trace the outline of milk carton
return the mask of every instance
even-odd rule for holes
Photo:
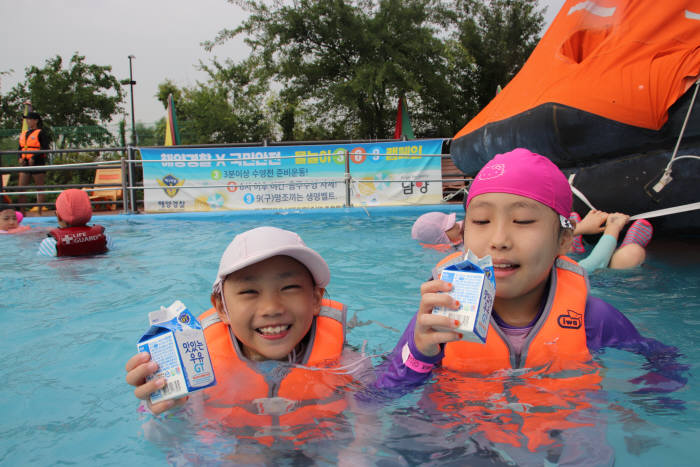
[[[178,300],[168,307],[149,313],[150,329],[138,340],[137,347],[139,352],[149,352],[153,361],[159,365],[158,372],[150,376],[148,380],[159,377],[166,377],[166,385],[151,395],[150,399],[152,403],[181,397],[190,392],[213,386],[216,382],[206,343],[201,325],[194,315]]]
[[[447,267],[441,272],[440,279],[453,284],[453,288],[448,294],[460,302],[460,307],[457,311],[438,306],[433,310],[434,314],[444,315],[460,322],[459,327],[444,330],[462,333],[462,340],[485,343],[495,295],[495,282],[493,265],[490,255],[480,259],[473,253],[468,250],[464,261]]]

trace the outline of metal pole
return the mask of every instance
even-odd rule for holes
[[[351,180],[352,182],[350,171],[350,157],[349,152],[345,152],[345,172],[344,177],[346,188],[346,198],[345,207],[351,207]]]
[[[122,178],[121,182],[122,184],[122,192],[123,194],[122,199],[123,207],[122,214],[129,214],[129,193],[127,189],[127,184],[126,182],[127,178],[126,167],[126,163],[124,157],[121,157],[120,159]]]
[[[134,186],[133,165],[132,161],[134,160],[134,149],[130,146],[128,149],[128,180],[127,182],[129,187]],[[131,212],[136,213],[135,199],[135,195],[132,189],[129,189],[129,196]]]
[[[135,57],[134,55],[129,55],[128,57],[129,61],[130,77],[129,85],[130,83],[131,101],[131,109],[132,131],[132,136],[131,140],[133,145],[137,145],[138,141],[135,129],[134,101],[133,94],[133,86],[137,83],[133,80],[132,61]]]

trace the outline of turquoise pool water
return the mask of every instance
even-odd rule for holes
[[[435,206],[410,208],[341,209],[320,211],[100,217],[100,221],[117,241],[117,249],[104,256],[76,259],[41,258],[35,255],[38,244],[52,223],[49,219],[27,219],[37,232],[24,236],[0,236],[0,255],[4,356],[0,372],[0,465],[112,465],[216,463],[226,456],[182,457],[174,443],[156,443],[143,437],[143,417],[135,411],[137,403],[124,379],[124,362],[134,353],[136,340],[147,328],[147,313],[178,298],[198,313],[209,307],[209,292],[221,252],[235,234],[258,225],[272,225],[297,231],[309,245],[318,250],[331,266],[330,298],[346,302],[358,325],[349,332],[348,343],[378,357],[390,351],[417,307],[419,286],[441,254],[420,248],[410,237],[412,221]],[[640,385],[629,381],[648,372],[644,358],[621,351],[608,351],[596,357],[605,369],[597,429],[614,451],[615,466],[697,465],[700,430],[700,382],[697,344],[700,340],[700,245],[694,241],[653,241],[646,266],[628,271],[600,271],[591,276],[593,292],[623,310],[643,334],[679,347],[681,363],[687,365],[687,385],[670,394],[636,393]],[[422,412],[412,411],[423,390],[417,390],[398,399],[386,402],[378,412],[373,459],[382,465],[447,464],[494,465],[486,453],[464,459],[460,438],[432,428]],[[308,464],[311,459],[279,449],[265,451],[269,465]],[[317,452],[313,457],[319,465],[335,464],[333,454]],[[193,450],[218,453],[226,442],[219,440]],[[398,419],[423,433],[417,437],[396,429]]]

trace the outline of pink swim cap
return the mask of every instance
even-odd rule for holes
[[[19,211],[15,211],[16,219],[17,219],[17,223],[20,224],[22,221],[24,217],[22,213]]]
[[[498,154],[485,165],[476,176],[471,184],[466,203],[466,208],[474,197],[487,193],[507,193],[523,196],[539,202],[551,208],[563,217],[568,219],[572,206],[572,192],[566,177],[556,165],[547,158],[523,148],[518,148],[510,152],[502,154]]]
[[[65,222],[70,226],[81,226],[90,221],[92,214],[92,210],[89,198],[87,192],[77,189],[67,189],[60,194],[56,200],[56,212],[60,219]]]

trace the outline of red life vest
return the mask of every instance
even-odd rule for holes
[[[447,412],[455,417],[455,424],[469,424],[473,434],[481,433],[490,441],[518,446],[525,445],[532,451],[556,442],[550,433],[589,425],[571,420],[574,413],[592,407],[585,395],[600,389],[601,377],[587,347],[584,321],[588,287],[582,268],[570,258],[560,257],[556,260],[551,277],[550,293],[544,310],[524,344],[519,363],[513,354],[502,332],[492,319],[485,344],[460,341],[447,343],[442,364],[443,370],[438,371],[436,384],[428,397],[441,412]],[[511,376],[507,370],[520,370],[518,376]]]
[[[38,137],[41,130],[39,128],[34,130],[28,130],[21,133],[19,141],[20,146],[22,150],[40,150],[41,146]],[[20,158],[30,160],[35,154],[33,153],[21,153]]]
[[[217,384],[204,390],[206,399],[206,415],[209,420],[215,420],[228,428],[235,428],[237,437],[254,439],[261,444],[272,445],[276,436],[292,440],[299,445],[309,439],[327,438],[337,427],[337,417],[346,407],[344,387],[349,385],[353,380],[352,376],[332,370],[338,365],[345,341],[345,306],[339,302],[323,299],[321,313],[314,319],[309,344],[311,348],[301,365],[290,365],[282,371],[263,372],[259,368],[259,364],[242,358],[232,340],[229,326],[220,321],[216,310],[212,308],[200,316]]]
[[[100,225],[87,226],[62,228],[50,230],[49,235],[54,237],[56,241],[57,256],[79,256],[105,253],[107,250],[107,241],[104,232],[104,227]]]

